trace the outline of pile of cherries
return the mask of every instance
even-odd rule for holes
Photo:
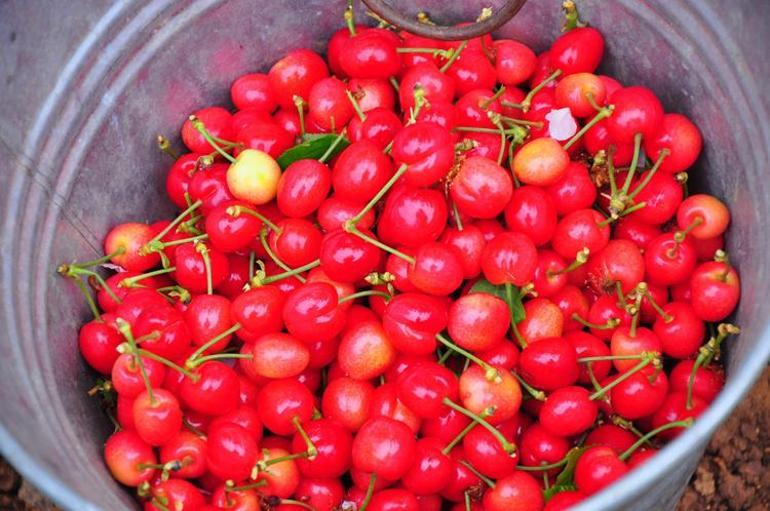
[[[103,396],[117,429],[105,444],[105,461],[115,480],[135,490],[146,511],[240,510],[476,511],[565,510],[647,461],[663,443],[687,428],[718,394],[725,379],[717,363],[721,343],[739,328],[724,322],[739,302],[739,277],[722,249],[730,212],[717,197],[687,193],[687,173],[702,149],[700,130],[682,114],[666,113],[653,91],[595,74],[605,50],[601,32],[579,23],[569,6],[567,31],[539,56],[519,41],[487,37],[448,43],[393,30],[354,25],[350,7],[343,27],[329,41],[326,61],[308,48],[291,51],[267,71],[240,76],[230,88],[234,110],[213,106],[196,111],[183,125],[180,136],[189,152],[175,159],[165,182],[170,200],[183,212],[170,221],[117,224],[106,237],[104,258],[58,267],[84,290],[95,317],[80,329],[79,347],[89,365],[105,376],[92,391]]]

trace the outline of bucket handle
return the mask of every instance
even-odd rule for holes
[[[527,0],[508,0],[500,9],[493,12],[491,16],[471,24],[462,26],[443,26],[424,23],[409,17],[396,10],[384,0],[362,0],[365,5],[375,14],[396,27],[417,35],[434,39],[451,41],[470,39],[490,33],[506,23],[519,11]]]

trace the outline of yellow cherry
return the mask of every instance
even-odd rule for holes
[[[236,198],[257,205],[268,203],[276,196],[281,170],[277,162],[268,154],[262,151],[254,149],[245,149],[237,157],[227,171],[227,184],[230,191]]]

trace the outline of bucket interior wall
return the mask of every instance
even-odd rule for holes
[[[109,475],[102,462],[102,443],[112,428],[86,393],[96,378],[77,354],[77,330],[90,315],[76,287],[55,274],[56,264],[100,254],[102,237],[112,225],[125,221],[154,221],[171,213],[162,184],[170,161],[154,147],[156,134],[166,134],[181,148],[177,131],[188,113],[211,103],[230,107],[228,93],[231,80],[245,72],[263,70],[288,50],[305,46],[323,53],[328,36],[342,25],[343,0],[122,1],[117,2],[77,0],[42,9],[36,2],[5,2],[0,5],[0,40],[4,46],[0,69],[0,152],[4,170],[0,174],[2,315],[0,338],[0,449],[28,477],[68,509],[135,509],[134,501]],[[770,349],[766,331],[770,317],[768,257],[770,238],[763,222],[769,217],[767,99],[759,95],[757,84],[770,78],[770,41],[765,30],[770,22],[770,3],[750,1],[580,0],[581,14],[606,35],[607,51],[602,70],[628,84],[648,85],[660,95],[667,110],[683,112],[699,124],[706,142],[704,152],[692,173],[692,187],[706,188],[729,204],[734,219],[729,239],[730,256],[743,275],[742,304],[736,318],[744,333],[729,346],[727,389],[694,429],[670,446],[652,463],[585,505],[587,509],[665,509],[674,505],[699,458],[708,437],[759,374]],[[562,21],[559,0],[532,0],[498,35],[521,39],[541,51],[558,35]],[[442,23],[475,18],[488,1],[393,1],[412,15],[422,8]]]

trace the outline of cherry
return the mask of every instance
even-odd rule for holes
[[[307,458],[300,458],[296,460],[297,466],[304,478],[338,478],[351,468],[351,451],[353,438],[349,430],[336,421],[328,419],[320,419],[307,422],[304,426],[305,431],[318,452],[313,459]],[[297,432],[292,439],[292,452],[297,453],[305,452],[307,448],[307,441]]]
[[[385,202],[385,206],[379,216],[377,231],[380,240],[387,244],[400,244],[411,247],[416,247],[427,241],[436,241],[446,226],[448,212],[445,198],[438,190],[403,186],[397,186],[391,190]]]
[[[622,305],[618,303],[617,296],[603,295],[598,298],[590,307],[587,320],[584,326],[589,326],[591,334],[603,340],[609,340],[613,335],[619,326],[630,325],[631,321],[631,317]],[[580,320],[585,318],[573,316],[571,318]]]
[[[273,285],[252,288],[246,292],[239,295],[232,303],[231,309],[232,319],[242,327],[237,333],[239,337],[253,341],[265,334],[279,332],[284,326],[282,314],[287,298],[283,292]]]
[[[436,335],[447,327],[447,309],[440,299],[429,295],[407,292],[396,296],[389,301],[382,319],[384,329],[394,348],[402,353],[417,355],[428,355],[434,353],[436,348]]]
[[[206,459],[207,469],[213,474],[223,480],[231,479],[236,481],[246,479],[249,475],[258,457],[258,450],[256,441],[246,429],[234,423],[225,423],[210,429],[207,436]]]
[[[683,187],[672,174],[662,173],[656,173],[651,176],[652,170],[641,175],[642,181],[649,180],[634,198],[635,203],[645,203],[645,207],[633,212],[628,218],[648,224],[658,225],[669,221],[675,214],[683,198]],[[642,187],[640,182],[636,187]]]
[[[571,161],[567,167],[562,178],[553,184],[545,188],[546,192],[550,196],[552,204],[556,211],[560,215],[565,215],[577,210],[590,208],[597,198],[597,191],[591,179],[585,164]]]
[[[514,40],[502,39],[494,42],[495,68],[497,75],[497,81],[507,86],[518,85],[526,81],[534,73],[537,63],[537,58],[535,54],[527,45]]]
[[[566,75],[584,72],[591,73],[595,71],[602,59],[605,45],[603,36],[598,30],[592,27],[579,27],[568,31],[556,39],[552,44],[548,54],[548,61],[553,68],[560,70]]]
[[[444,399],[456,401],[458,393],[458,384],[457,379],[451,371],[438,363],[430,362],[422,362],[409,367],[397,379],[398,399],[421,418],[437,418],[444,412]]]
[[[650,367],[646,367],[634,373],[611,389],[610,396],[613,410],[622,417],[631,420],[635,420],[649,415],[656,411],[662,404],[668,391],[668,381],[664,372]]]
[[[463,95],[475,89],[492,89],[497,81],[497,75],[495,68],[481,49],[475,50],[471,48],[466,48],[445,72],[447,76],[452,77],[455,83],[457,95]]]
[[[146,443],[156,446],[165,444],[179,432],[182,424],[182,414],[179,403],[172,393],[163,389],[155,389],[150,393],[146,391],[137,395],[133,403],[133,423],[137,433]]]
[[[551,239],[556,228],[557,222],[557,212],[554,202],[542,188],[527,185],[516,189],[513,194],[505,209],[505,220],[509,230],[525,234],[538,246],[544,245]]]
[[[398,396],[398,386],[394,383],[386,383],[381,385],[374,391],[369,412],[369,418],[381,416],[390,418],[406,425],[416,434],[420,430],[421,422],[421,418],[416,414],[401,401]]]
[[[443,442],[436,438],[425,437],[416,441],[415,456],[409,469],[402,477],[401,481],[405,488],[418,496],[426,496],[440,492],[448,483],[452,473],[452,462],[446,454],[442,452]]]
[[[693,378],[692,389],[692,395],[707,403],[711,403],[716,397],[724,386],[725,380],[724,372],[712,367],[698,367]],[[695,362],[694,360],[682,360],[674,366],[669,376],[671,392],[686,392],[690,386],[690,380],[692,375]]]
[[[522,146],[513,158],[513,171],[516,177],[523,183],[532,185],[545,186],[552,185],[563,179],[570,161],[568,154],[557,141],[551,138],[544,137],[535,139]]]
[[[227,172],[229,167],[227,165],[215,163],[211,167],[193,174],[188,189],[190,198],[195,201],[201,200],[202,204],[200,211],[205,215],[215,207],[224,202],[235,200],[237,199],[230,190],[227,183]]]
[[[226,140],[232,140],[234,134],[232,128],[232,114],[225,109],[220,107],[209,107],[194,112],[193,116],[198,119],[205,125],[206,129],[211,136]],[[181,129],[181,136],[183,142],[192,153],[207,154],[213,152],[214,148],[194,126],[190,119],[186,119]]]
[[[663,286],[681,284],[692,274],[697,262],[697,258],[694,247],[690,241],[686,238],[680,241],[677,233],[663,233],[648,244],[645,251],[645,259],[646,275],[650,283]]]
[[[553,337],[559,337],[563,332],[564,319],[560,308],[548,299],[544,298],[536,298],[529,301],[524,305],[525,319],[518,323],[517,329],[525,343],[533,343],[542,339]]]
[[[596,446],[587,449],[578,459],[575,469],[575,482],[578,490],[587,495],[591,495],[599,491],[625,475],[629,471],[627,466],[610,447]]]
[[[463,269],[463,279],[469,279],[478,276],[481,272],[481,264],[483,249],[486,243],[480,229],[474,225],[464,225],[462,230],[454,228],[446,228],[441,236],[440,241],[455,248],[460,257],[460,261]]]
[[[432,122],[421,121],[406,126],[397,132],[393,140],[392,154],[393,160],[398,167],[407,166],[403,174],[403,179],[408,185],[425,187],[429,186],[446,176],[454,162],[454,148],[452,137],[447,129]]]
[[[695,124],[683,115],[674,113],[667,113],[663,115],[662,122],[652,137],[645,140],[644,145],[645,154],[653,160],[657,160],[661,155],[664,149],[668,150],[668,154],[661,164],[660,170],[671,173],[686,171],[695,163],[702,149],[702,138],[700,132]]]
[[[385,417],[380,416],[369,419],[362,426],[354,439],[352,447],[352,454],[353,466],[360,470],[373,473],[380,477],[391,480],[397,480],[406,474],[415,458],[416,450],[416,444],[412,430],[401,422]]]
[[[204,293],[220,284],[227,276],[229,263],[227,257],[221,252],[203,242],[182,244],[176,250],[176,270],[173,274],[176,281],[183,287],[193,293]]]
[[[543,249],[538,251],[538,265],[535,271],[533,282],[535,291],[539,297],[550,297],[564,288],[568,283],[568,274],[567,265],[559,255],[549,250]]]
[[[616,166],[628,165],[632,161],[634,150],[634,143],[620,143],[610,137],[606,119],[602,119],[589,129],[581,140],[584,140],[586,148],[590,154],[595,155],[601,151],[610,152],[611,145],[614,149],[612,160]],[[608,98],[611,95],[607,94]]]
[[[696,354],[705,336],[705,324],[697,315],[690,304],[682,302],[671,302],[662,307],[663,316],[657,317],[652,329],[661,341],[662,352],[668,356],[675,358],[684,359]]]
[[[338,360],[343,371],[353,378],[364,380],[374,378],[384,373],[395,360],[396,352],[381,324],[377,322],[367,321],[356,325],[348,329],[343,336],[339,345]]]
[[[192,176],[198,168],[199,162],[199,158],[204,155],[196,153],[188,153],[177,158],[175,162],[169,170],[165,182],[167,194],[170,200],[180,209],[186,209],[188,205],[184,194],[188,192]]]
[[[654,137],[663,120],[663,108],[659,100],[652,91],[644,87],[638,86],[620,88],[609,97],[608,103],[616,106],[613,113],[607,120],[607,128],[610,136],[616,143],[627,144],[633,142],[637,134],[641,134],[644,140]]]
[[[627,293],[633,290],[643,280],[645,273],[645,261],[639,249],[633,242],[625,240],[611,240],[600,252],[591,257],[587,266],[588,280],[589,284],[598,292],[612,293],[616,291],[616,284],[619,283],[623,292]]]
[[[520,286],[532,281],[537,264],[537,251],[533,242],[529,237],[522,233],[506,232],[499,235],[489,242],[484,249],[482,257],[482,268],[485,278],[494,285],[509,284]]]
[[[156,457],[151,446],[144,442],[135,431],[122,430],[115,433],[109,437],[105,444],[104,455],[107,466],[112,476],[119,482],[127,486],[136,487],[145,482],[152,480],[155,473]]]
[[[691,304],[696,314],[704,321],[717,322],[723,320],[732,313],[736,306],[740,295],[740,282],[737,272],[725,262],[711,261],[700,264],[694,269],[690,280],[691,294]]]
[[[386,79],[397,74],[401,66],[401,58],[397,50],[399,40],[395,35],[384,29],[377,28],[364,30],[347,39],[339,56],[339,63],[342,70],[352,78],[371,78]]]
[[[719,236],[726,230],[730,220],[729,210],[723,203],[711,195],[703,194],[690,195],[680,204],[677,213],[677,222],[681,230],[688,231],[694,237],[698,239],[709,239]]]
[[[94,320],[83,325],[79,331],[78,342],[80,353],[89,365],[102,374],[110,374],[113,366],[119,355],[117,348],[123,341],[122,337],[115,327],[102,321]]]
[[[463,440],[463,451],[468,462],[479,470],[481,474],[491,478],[501,478],[511,473],[516,466],[518,459],[517,452],[511,453],[506,452],[499,440],[490,431],[483,427],[476,426],[469,431]],[[501,431],[506,439],[512,441],[515,433],[508,428],[508,431]],[[503,423],[496,428],[502,430],[508,423]]]
[[[257,461],[264,464],[269,468],[259,471],[257,481],[266,481],[266,485],[261,487],[261,491],[268,495],[284,499],[293,495],[299,484],[301,476],[294,460],[290,458],[290,453],[285,449],[277,447],[271,448],[265,448],[264,445]]]
[[[241,76],[234,81],[230,89],[231,98],[233,103],[239,110],[247,109],[251,109],[270,114],[276,107],[276,99],[267,75],[260,73],[249,73]]]
[[[554,494],[548,502],[547,502],[543,511],[566,511],[576,505],[585,500],[586,496],[577,491],[566,490]]]
[[[155,388],[160,387],[165,377],[166,369],[161,363],[153,359],[140,355],[137,360],[132,354],[122,354],[116,359],[111,371],[111,380],[114,388],[118,395],[128,398],[133,399],[147,389],[145,383],[140,367],[140,363],[143,367],[150,387]]]
[[[395,105],[395,94],[393,86],[386,79],[358,79],[354,78],[348,81],[348,88],[353,96],[362,112],[368,117],[371,112],[375,110],[393,112]]]
[[[521,352],[518,366],[522,378],[537,389],[548,390],[554,390],[574,384],[577,380],[580,372],[574,347],[565,339],[558,337],[554,337],[539,340],[530,344]]]
[[[208,429],[212,430],[222,424],[236,424],[247,430],[253,439],[258,443],[262,437],[263,433],[262,424],[256,409],[250,406],[240,406],[232,412],[218,416],[210,422]]]
[[[562,436],[574,436],[583,433],[593,425],[598,413],[598,406],[590,398],[590,394],[586,389],[576,386],[568,386],[557,389],[549,395],[540,411],[539,420],[543,427],[555,434]]]
[[[367,509],[374,511],[417,511],[421,510],[419,501],[413,493],[403,489],[387,489],[374,494]]]
[[[294,95],[304,99],[308,98],[312,87],[315,83],[328,76],[328,69],[322,58],[314,52],[308,49],[299,49],[290,52],[272,66],[268,73],[269,82],[279,105],[285,108],[294,108]]]
[[[329,382],[323,394],[322,401],[322,410],[324,417],[337,421],[351,431],[357,431],[367,419],[372,399],[374,388],[371,383],[346,377],[342,377]]]
[[[459,288],[462,282],[463,270],[460,260],[454,249],[444,244],[437,242],[427,242],[418,247],[414,256],[414,263],[408,267],[407,273],[410,283],[422,292],[438,296],[448,295]]]
[[[643,327],[635,328],[633,322],[630,327],[622,325],[617,328],[613,334],[611,340],[611,351],[613,356],[631,356],[640,355],[644,353],[660,353],[662,344],[657,335],[650,329]],[[639,360],[629,359],[614,359],[613,364],[616,369],[620,371],[628,370],[637,364]]]
[[[611,360],[603,358],[610,356],[610,350],[604,342],[595,336],[586,332],[578,331],[572,331],[564,335],[564,338],[572,344],[579,359],[585,357],[599,357],[600,359],[591,361],[580,366],[580,375],[577,382],[586,384],[591,382],[591,380],[588,368],[590,367],[595,379],[600,381],[606,378],[612,367]]]
[[[433,63],[422,63],[408,68],[401,78],[399,89],[400,104],[403,111],[408,112],[415,107],[414,91],[417,85],[421,86],[425,99],[431,106],[440,103],[448,104],[454,99],[456,87],[454,79],[441,72]],[[448,129],[453,126],[444,126]]]
[[[331,173],[326,165],[316,160],[308,159],[303,159],[294,162],[285,169],[279,180],[276,200],[281,213],[291,218],[301,218],[309,215],[319,208],[328,194],[331,187]]]
[[[622,218],[615,224],[613,234],[616,239],[624,239],[634,242],[640,250],[644,250],[652,240],[658,237],[662,232],[658,226],[644,223],[638,220],[632,215],[631,216]]]
[[[663,402],[657,410],[652,416],[651,424],[653,428],[657,428],[673,422],[696,418],[702,414],[708,406],[707,402],[694,395],[691,397],[691,406],[687,407],[687,393],[680,391],[668,394]],[[673,439],[686,429],[683,427],[676,427],[659,432],[658,436],[667,440]]]
[[[141,249],[156,235],[150,225],[139,223],[123,223],[112,228],[105,238],[104,245],[104,252],[110,255],[110,261],[114,264],[118,265],[129,271],[143,272],[157,265],[160,259],[157,253],[144,254]]]
[[[448,130],[454,129],[457,125],[457,110],[451,102],[445,101],[434,101],[423,106],[419,111],[416,117],[416,121],[430,122],[438,125]],[[451,133],[453,140],[457,138],[457,134]],[[497,138],[499,143],[499,135]]]
[[[354,117],[350,122],[348,126],[348,130],[351,142],[369,141],[383,149],[387,147],[392,141],[395,135],[401,127],[401,121],[397,115],[390,109],[380,107],[367,111],[364,118]]]
[[[574,316],[584,318],[589,315],[589,303],[587,298],[576,286],[568,284],[554,294],[549,299],[562,311],[563,321],[562,328],[563,332],[569,332],[582,329],[584,325],[575,320]]]
[[[563,217],[558,223],[551,242],[554,250],[566,260],[572,260],[581,249],[588,248],[591,253],[597,253],[608,244],[611,229],[604,223],[604,218],[598,211],[591,209],[580,209],[572,212]]]
[[[532,467],[537,467],[541,465],[546,465],[555,464],[561,461],[566,455],[569,450],[570,445],[566,438],[554,434],[540,424],[535,423],[524,430],[519,444],[521,465]],[[553,475],[559,472],[559,466],[546,471],[549,475]]]
[[[508,306],[501,298],[485,293],[473,293],[464,296],[455,301],[449,309],[448,324],[448,332],[452,339],[461,347],[473,351],[484,351],[494,347],[502,341],[510,325],[510,312]]]
[[[477,415],[482,414],[492,406],[495,412],[486,419],[490,424],[499,424],[513,417],[519,409],[521,402],[521,389],[516,379],[508,371],[498,371],[501,382],[489,382],[485,370],[479,366],[474,364],[462,373],[459,380],[459,396],[464,407]]]
[[[487,491],[484,495],[483,500],[484,509],[490,511],[537,511],[542,510],[545,504],[540,486],[535,478],[526,472],[515,470],[508,475],[497,480],[495,486]]]
[[[195,434],[185,430],[180,430],[173,438],[165,443],[160,447],[159,458],[161,464],[178,463],[179,465],[178,469],[174,470],[174,475],[179,478],[190,479],[200,477],[206,472],[207,468],[205,456],[207,445],[207,441]]]
[[[345,319],[344,310],[338,307],[338,296],[336,288],[327,282],[308,282],[291,293],[288,297],[283,309],[283,319],[287,329],[292,335],[306,342],[315,341],[328,341],[334,338],[341,332],[345,325]]]
[[[344,498],[344,488],[341,482],[336,479],[328,479],[302,478],[299,483],[294,494],[295,499],[310,506],[319,511],[331,511],[337,508],[342,502]],[[294,504],[302,509],[306,509],[305,507]],[[279,508],[286,505],[291,504],[282,504]]]
[[[340,229],[328,233],[323,237],[319,258],[321,267],[328,276],[336,281],[347,283],[357,282],[373,271],[380,262],[380,252],[378,248],[357,236]]]
[[[446,499],[455,502],[465,502],[465,492],[469,490],[474,491],[483,491],[486,487],[481,479],[468,468],[465,464],[461,463],[464,459],[464,451],[462,447],[457,447],[450,452],[453,463],[453,470],[449,482],[440,495]]]
[[[262,387],[258,396],[260,418],[265,426],[272,432],[281,435],[287,435],[296,431],[296,423],[306,423],[312,415],[314,402],[312,394],[306,386],[291,378],[287,379],[273,380]]]
[[[488,158],[473,156],[463,160],[451,183],[450,195],[460,212],[474,218],[493,218],[499,215],[510,201],[513,190],[510,175],[505,169]]]
[[[327,232],[342,228],[345,222],[351,219],[357,215],[361,209],[360,204],[346,199],[342,199],[336,196],[331,196],[322,202],[317,212],[317,220],[322,229]],[[374,211],[369,209],[359,221],[357,225],[359,229],[367,230],[371,228],[374,222]]]
[[[304,343],[292,336],[280,333],[271,333],[261,337],[251,345],[250,351],[253,357],[251,361],[254,373],[261,376],[274,379],[281,378],[288,378],[299,374],[306,369],[309,361],[309,351]]]
[[[353,107],[346,94],[347,90],[345,83],[334,77],[327,77],[320,80],[314,84],[309,93],[308,102],[309,113],[308,111],[309,120],[314,123],[325,131],[340,131],[350,120],[355,114]]]
[[[377,192],[383,188],[393,174],[392,164],[390,160],[374,142],[366,141],[359,141],[348,146],[337,158],[332,171],[332,183],[335,193],[339,198],[351,201],[362,205],[374,197]]]

